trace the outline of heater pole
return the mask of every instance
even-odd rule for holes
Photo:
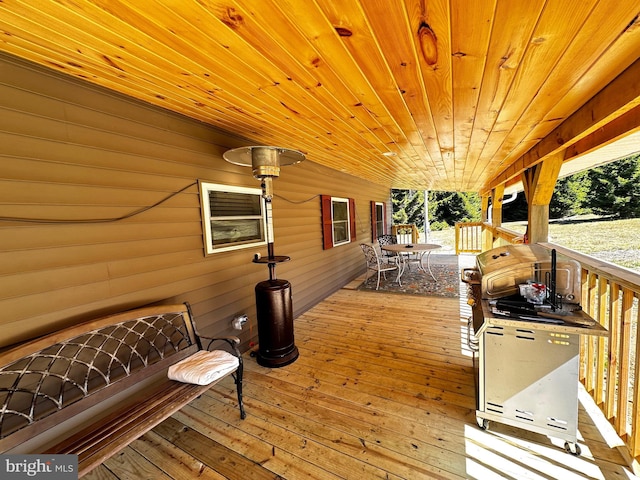
[[[276,280],[275,270],[276,262],[274,251],[273,225],[272,216],[272,207],[270,198],[265,197],[264,182],[263,185],[263,196],[265,199],[266,232],[269,275],[270,280]]]

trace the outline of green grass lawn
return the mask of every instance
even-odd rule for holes
[[[551,221],[549,228],[549,240],[554,243],[633,270],[640,273],[640,218],[621,220],[605,220],[587,217],[560,221]],[[454,228],[431,232],[429,241],[454,249]],[[511,230],[524,233],[526,225],[520,221],[516,223],[504,223],[504,227]]]

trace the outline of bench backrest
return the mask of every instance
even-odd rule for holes
[[[89,322],[60,331],[0,354],[0,452],[5,451],[92,406],[116,392],[120,391],[190,355],[201,348],[187,304],[141,308]]]

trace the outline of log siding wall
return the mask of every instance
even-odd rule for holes
[[[16,59],[0,53],[0,218],[0,276],[0,348],[100,315],[154,303],[190,301],[201,331],[208,334],[231,333],[230,322],[235,314],[248,313],[251,324],[240,334],[245,348],[256,339],[254,285],[267,278],[267,267],[250,263],[256,248],[204,256],[197,180],[240,186],[260,187],[248,168],[234,166],[221,159],[225,150],[250,143],[206,125]],[[292,260],[276,267],[277,276],[291,281],[296,316],[365,270],[359,243],[371,239],[370,201],[389,202],[389,189],[308,162],[284,168],[274,183],[274,222],[276,255],[289,255]],[[326,251],[322,248],[320,193],[356,199],[357,242]],[[81,220],[119,217],[155,203],[182,189],[186,189],[162,204],[136,216],[113,222],[59,223],[33,223],[5,220],[9,217]],[[296,148],[294,135],[287,147]]]

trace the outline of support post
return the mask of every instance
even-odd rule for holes
[[[424,195],[424,243],[429,243],[430,231],[429,207],[429,191],[425,189],[423,193]]]
[[[482,195],[481,200],[481,220],[483,223],[488,222],[488,212],[490,195]]]
[[[492,214],[491,223],[494,228],[502,226],[502,209],[504,193],[504,184],[500,184],[492,190]],[[495,244],[497,238],[492,231],[491,242],[491,249]]]
[[[547,242],[549,237],[549,206],[564,158],[564,153],[563,152],[547,157],[544,161],[526,170],[522,175],[522,179],[526,198],[528,205],[528,223],[527,234],[529,243]]]
[[[490,194],[483,194],[481,197],[481,221],[483,224],[489,222],[489,206]],[[492,248],[492,235],[491,231],[483,227],[482,228],[482,250],[484,251],[488,250]]]

